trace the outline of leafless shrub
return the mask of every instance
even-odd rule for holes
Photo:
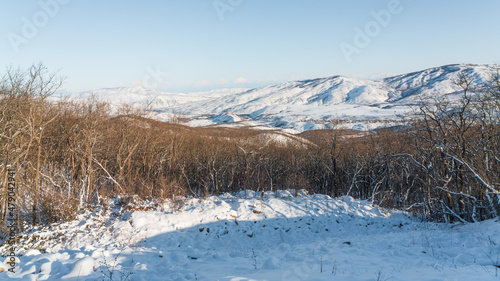
[[[78,211],[99,203],[102,197],[135,196],[145,200],[170,199],[179,207],[186,196],[199,197],[248,189],[259,191],[286,189],[306,189],[312,192],[338,196],[347,195],[368,200],[386,207],[398,208],[412,212],[430,220],[445,221],[476,221],[498,216],[499,209],[500,155],[499,105],[500,85],[498,74],[492,78],[493,83],[481,89],[479,95],[471,95],[471,78],[464,75],[456,82],[463,88],[463,97],[456,105],[443,100],[436,100],[434,104],[423,103],[416,109],[422,117],[406,128],[353,135],[352,131],[333,129],[303,134],[307,141],[291,142],[285,145],[262,141],[261,134],[273,133],[250,129],[210,128],[191,128],[175,123],[162,122],[148,118],[144,110],[124,105],[116,114],[111,114],[110,106],[94,98],[84,102],[72,102],[64,99],[56,102],[48,102],[48,97],[58,89],[60,82],[55,75],[47,74],[43,66],[36,66],[24,72],[9,70],[0,84],[0,214],[5,228],[7,167],[16,167],[19,185],[20,220],[36,223],[72,219]]]

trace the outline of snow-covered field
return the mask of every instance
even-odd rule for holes
[[[0,280],[287,280],[500,280],[500,229],[499,219],[466,225],[456,224],[452,225],[425,223],[402,212],[382,209],[367,201],[355,200],[351,197],[331,198],[325,195],[307,195],[303,190],[296,194],[292,191],[266,192],[261,198],[261,193],[248,191],[203,199],[187,199],[178,201],[130,203],[122,199],[109,200],[106,206],[82,214],[74,221],[36,230],[23,237],[15,274],[8,272],[9,265],[1,264]]]

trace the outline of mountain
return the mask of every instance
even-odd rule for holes
[[[101,100],[108,101],[115,105],[118,105],[124,103],[150,107],[155,110],[162,110],[163,108],[170,107],[182,104],[213,99],[228,95],[244,92],[249,89],[241,88],[220,89],[202,92],[184,93],[167,93],[142,87],[133,87],[129,88],[125,87],[119,88],[108,88],[85,92],[75,96],[72,98],[79,99],[87,99],[94,96]]]
[[[481,85],[487,83],[491,79],[491,75],[496,71],[496,67],[489,65],[455,64],[428,69],[421,71],[396,76],[383,79],[382,81],[397,93],[393,98],[388,100],[388,102],[408,102],[431,96],[460,94],[462,89],[454,83],[462,72],[473,78],[475,85]]]
[[[253,89],[227,89],[185,94],[173,94],[140,88],[128,88],[106,89],[86,93],[87,96],[91,94],[101,95],[114,102],[122,101],[150,105],[161,117],[170,114],[179,114],[190,119],[187,124],[193,126],[202,126],[214,124],[242,123],[249,126],[262,125],[296,130],[300,131],[325,128],[329,127],[333,120],[342,120],[342,127],[365,130],[386,125],[392,125],[417,102],[438,96],[446,96],[452,100],[459,96],[461,88],[454,83],[462,71],[475,79],[476,84],[487,82],[494,69],[493,65],[454,64],[424,70],[377,80],[366,80],[340,76],[334,76],[314,79],[295,81]]]
[[[421,71],[390,77],[374,81],[351,78],[343,76],[336,76],[307,80],[295,81],[249,90],[245,92],[197,102],[187,103],[175,107],[178,111],[193,116],[216,115],[227,112],[249,117],[255,121],[259,121],[271,126],[296,129],[300,131],[327,127],[330,120],[335,119],[345,120],[350,123],[345,127],[361,129],[380,126],[382,122],[390,123],[409,110],[409,106],[413,105],[423,99],[445,95],[452,99],[456,98],[462,89],[454,83],[462,71],[475,79],[476,83],[482,83],[488,80],[494,67],[486,65],[456,64],[432,68]]]

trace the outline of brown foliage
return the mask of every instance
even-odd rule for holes
[[[47,101],[49,93],[35,87],[30,88],[30,77],[48,76],[41,68],[36,68],[24,76],[18,72],[10,73],[1,85],[0,116],[1,140],[0,144],[1,216],[5,227],[6,207],[6,167],[15,167],[18,185],[17,198],[20,209],[20,219],[34,223],[71,219],[81,208],[100,203],[100,198],[119,195],[136,196],[142,199],[172,199],[177,203],[180,196],[205,196],[248,189],[256,190],[303,189],[336,197],[346,195],[370,200],[383,206],[411,211],[427,219],[442,221],[475,221],[497,216],[499,209],[498,184],[500,180],[500,138],[498,118],[498,100],[492,96],[499,93],[493,88],[479,100],[472,100],[465,94],[458,110],[439,100],[432,106],[424,104],[419,108],[422,118],[405,128],[361,134],[344,130],[311,131],[296,137],[286,144],[269,141],[269,135],[277,132],[216,127],[208,128],[192,128],[173,123],[162,122],[149,118],[144,111],[124,106],[112,114],[109,105],[94,99],[85,102]],[[57,88],[56,76],[49,76],[51,82],[50,92]]]

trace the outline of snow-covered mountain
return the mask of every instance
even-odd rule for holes
[[[358,79],[341,76],[335,76],[308,80],[296,81],[254,89],[241,93],[225,96],[215,99],[183,104],[178,106],[179,111],[193,115],[218,114],[229,112],[250,117],[254,120],[262,121],[275,126],[302,130],[325,127],[325,121],[333,119],[359,120],[394,120],[397,115],[406,112],[409,106],[422,99],[444,95],[448,95],[452,100],[455,93],[460,93],[461,88],[454,83],[460,72],[464,71],[479,82],[486,81],[491,73],[493,67],[486,65],[463,65],[449,65],[374,81]]]
[[[184,93],[168,93],[142,87],[121,87],[119,88],[106,88],[82,93],[72,97],[76,99],[87,99],[94,96],[101,100],[108,101],[116,105],[124,103],[150,107],[155,110],[160,110],[167,107],[175,106],[181,104],[218,98],[223,96],[235,94],[249,90],[245,88],[238,88],[220,89],[202,92]]]
[[[394,124],[398,117],[408,111],[410,106],[423,99],[445,95],[452,99],[459,95],[461,88],[454,83],[462,71],[476,79],[476,83],[487,81],[494,70],[494,66],[486,65],[456,64],[443,66],[377,80],[367,80],[338,76],[288,82],[254,89],[227,89],[185,94],[173,94],[140,88],[128,88],[106,89],[84,93],[84,97],[95,93],[113,102],[127,102],[150,105],[162,117],[173,113],[192,118],[188,125],[204,125],[237,122],[246,122],[250,125],[257,123],[261,125],[292,129],[301,131],[328,127],[332,120],[344,120],[344,127],[366,130],[386,124]]]
[[[475,85],[481,85],[488,82],[491,78],[491,75],[496,71],[496,67],[491,65],[455,64],[432,68],[421,71],[400,75],[383,79],[383,83],[394,90],[397,95],[386,101],[394,103],[406,103],[428,97],[444,95],[460,94],[463,89],[456,85],[456,81],[460,73],[464,73],[473,79]]]

